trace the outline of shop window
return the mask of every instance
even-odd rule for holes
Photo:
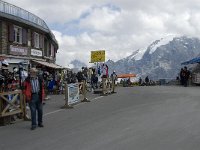
[[[14,26],[14,42],[22,44],[22,28],[17,26]]]
[[[40,37],[38,33],[34,32],[34,46],[35,48],[39,48],[40,44]]]

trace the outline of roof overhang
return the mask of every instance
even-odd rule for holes
[[[191,64],[200,63],[200,57],[195,57],[197,58],[194,58],[188,61],[181,63],[181,65],[187,65]]]
[[[43,61],[33,60],[32,61],[41,65],[43,65],[50,68],[59,69],[63,69],[63,67],[56,64]]]

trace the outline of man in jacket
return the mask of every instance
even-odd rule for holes
[[[23,92],[26,98],[26,100],[29,104],[29,105],[31,112],[31,122],[32,120],[31,130],[32,130],[36,129],[37,125],[40,127],[44,127],[43,124],[42,115],[43,117],[43,107],[42,102],[44,98],[44,83],[42,79],[39,79],[37,74],[38,72],[36,68],[31,68],[30,70],[30,74],[25,80],[23,84]],[[38,123],[36,120],[36,113],[37,115]]]

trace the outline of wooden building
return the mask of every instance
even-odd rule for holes
[[[45,65],[48,67],[57,68],[61,67],[55,64],[57,51],[58,51],[58,43],[54,35],[51,31],[47,25],[44,20],[33,14],[23,9],[16,6],[0,0],[0,57],[5,58],[10,65],[12,67],[20,63],[20,62],[24,62],[30,65],[37,65],[35,64]]]

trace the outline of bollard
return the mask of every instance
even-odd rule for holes
[[[65,102],[64,106],[61,107],[61,109],[72,109],[73,107],[74,106],[70,106],[68,103],[68,88],[67,83],[63,84],[65,85],[64,88],[65,86],[64,91],[64,98]]]
[[[85,80],[81,83],[83,84],[82,88],[83,100],[80,102],[90,102],[86,97],[86,92],[87,94],[86,87],[86,80]]]

